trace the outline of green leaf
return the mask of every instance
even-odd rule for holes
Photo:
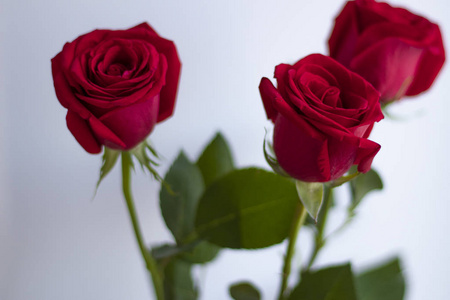
[[[196,165],[190,162],[183,152],[181,152],[166,175],[164,179],[170,187],[172,191],[168,191],[163,185],[160,191],[160,204],[163,217],[167,226],[170,230],[178,243],[194,231],[194,220],[198,202],[204,190],[204,185],[200,170]]]
[[[350,264],[345,264],[343,265],[331,267],[313,272],[309,272],[303,273],[300,283],[292,292],[288,299],[291,300],[357,300],[354,284],[353,276]]]
[[[221,133],[217,133],[213,140],[208,145],[204,150],[197,162],[197,165],[202,173],[205,184],[205,186],[209,186],[213,181],[224,175],[228,173],[234,169],[234,164],[232,154],[227,143],[227,142]]]
[[[251,283],[247,282],[240,282],[230,286],[229,291],[230,294],[233,299],[238,300],[260,300],[261,298],[260,292]]]
[[[192,264],[204,264],[214,259],[217,255],[221,248],[215,245],[209,243],[205,241],[200,241],[187,244],[180,246],[173,244],[165,244],[152,248],[152,254],[157,260],[172,259],[176,257]]]
[[[402,269],[398,258],[396,258],[382,265],[366,271],[356,277],[356,284],[359,300],[377,300],[381,299],[386,300],[402,300],[405,293],[405,281],[402,273]]]
[[[362,200],[366,194],[374,190],[380,190],[383,188],[383,184],[381,178],[375,170],[372,169],[365,174],[361,174],[351,181],[352,203],[350,210],[354,210]]]
[[[100,175],[96,185],[96,192],[99,186],[102,181],[109,173],[112,170],[116,163],[121,152],[116,150],[111,149],[107,147],[104,147],[104,153],[102,159],[102,165],[100,171]]]
[[[316,221],[320,211],[322,205],[323,199],[323,189],[324,191],[323,183],[311,182],[305,182],[296,180],[295,182],[299,198],[311,217]]]
[[[200,201],[195,222],[196,231],[199,236],[219,246],[231,248],[262,248],[279,243],[285,239],[289,233],[295,211],[298,204],[298,198],[293,181],[264,170],[255,168],[235,170],[216,181],[208,187]]]
[[[151,250],[153,257],[157,260],[162,260],[175,257],[184,251],[184,248],[176,245],[170,244],[163,244],[152,248]]]
[[[194,300],[198,298],[198,292],[193,282],[191,273],[192,265],[184,261],[178,259],[174,259],[165,267],[164,272],[164,292],[166,300]]]
[[[204,264],[209,262],[216,258],[221,248],[217,246],[206,241],[202,241],[190,250],[182,253],[180,257],[184,260],[193,264]]]

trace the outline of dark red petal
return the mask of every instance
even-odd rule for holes
[[[362,138],[361,137],[360,142],[359,149],[354,164],[358,164],[358,171],[364,173],[368,172],[370,170],[372,162],[375,156],[378,152],[380,150],[381,146],[373,141]]]
[[[166,57],[167,63],[167,72],[165,77],[166,83],[164,87],[162,88],[160,96],[160,106],[158,116],[158,123],[166,119],[172,115],[174,110],[181,70],[181,64],[174,42],[160,38],[153,44],[162,55]]]
[[[110,148],[119,149],[124,149],[126,146],[121,139],[98,119],[93,116],[88,119],[88,121],[90,126],[94,134],[99,142],[104,145]]]
[[[414,78],[416,68],[423,52],[423,49],[413,47],[396,38],[388,38],[374,45],[354,58],[351,64],[351,69],[358,73],[371,83],[381,94],[380,101],[389,101],[401,98],[405,93],[410,83]]]
[[[281,96],[273,85],[271,81],[267,78],[263,77],[265,78],[262,78],[260,83],[259,88],[260,93],[266,113],[268,119],[270,119],[274,123],[277,115],[277,112],[273,105],[273,101],[274,102],[276,98],[281,98]]]
[[[335,25],[328,42],[330,56],[344,65],[348,67],[350,63],[357,41],[359,35],[358,24],[356,9],[356,5],[354,1],[348,1],[341,12],[335,20]]]
[[[328,155],[327,139],[317,139],[310,134],[309,130],[304,130],[280,114],[276,119],[274,131],[274,150],[279,164],[288,174],[297,179],[308,182],[325,182],[330,180],[330,167]]]
[[[66,116],[66,120],[68,128],[78,142],[87,152],[92,154],[96,154],[101,152],[101,146],[94,136],[87,122],[74,112],[68,111]]]
[[[283,117],[287,119],[299,129],[303,131],[313,138],[319,140],[326,140],[326,135],[315,127],[310,124],[310,118],[308,118],[303,115],[301,115],[285,101],[281,98],[276,98],[273,102],[274,109],[280,113]]]
[[[277,80],[277,88],[282,97],[286,99],[287,97],[286,91],[288,80],[288,74],[289,70],[293,68],[291,65],[285,64],[280,64],[275,67],[274,76]]]
[[[428,89],[432,84],[437,76],[443,65],[445,61],[445,52],[442,39],[441,33],[437,25],[433,24],[434,32],[429,35],[433,35],[433,41],[431,45],[427,47],[420,61],[416,70],[414,79],[406,93],[409,96],[416,95]]]
[[[145,139],[151,132],[157,120],[157,116],[159,108],[159,96],[157,95],[145,101],[137,103],[132,105],[114,110],[104,115],[100,118],[101,122],[119,137],[124,144],[123,146],[115,147],[111,147],[123,150],[128,150],[134,147]]]

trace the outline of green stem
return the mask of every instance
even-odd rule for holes
[[[299,201],[299,205],[297,207],[293,223],[290,234],[288,240],[289,240],[284,262],[282,273],[282,280],[278,298],[278,300],[283,300],[285,292],[286,291],[291,270],[291,263],[295,250],[295,246],[300,228],[304,223],[306,219],[307,215],[307,211]]]
[[[314,242],[314,248],[308,263],[307,263],[305,271],[309,271],[313,265],[317,256],[319,252],[325,244],[324,233],[326,225],[329,210],[332,204],[332,196],[333,192],[331,187],[325,187],[325,194],[323,206],[320,212],[317,225],[317,231]]]
[[[135,236],[139,246],[142,256],[151,275],[157,300],[164,300],[164,293],[163,286],[160,274],[155,260],[150,252],[146,248],[140,228],[136,210],[134,205],[133,198],[131,191],[131,169],[132,163],[130,154],[126,152],[122,152],[122,178],[123,192],[132,224],[134,230]]]

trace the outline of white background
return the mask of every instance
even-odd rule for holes
[[[326,53],[326,43],[334,18],[344,1],[258,0],[175,1],[171,0],[93,0],[61,1],[1,0],[0,12],[0,300],[151,299],[153,295],[132,231],[121,193],[119,167],[103,182],[95,199],[91,200],[102,157],[86,154],[66,128],[65,111],[55,98],[49,60],[61,50],[64,43],[96,28],[122,29],[147,21],[163,36],[175,41],[183,63],[176,114],[168,121],[159,125],[151,136],[151,141],[164,156],[160,172],[164,173],[182,147],[193,160],[197,158],[201,149],[218,129],[229,139],[239,166],[255,165],[267,168],[261,149],[267,123],[257,87],[262,76],[272,77],[274,66],[282,62],[291,63],[313,52]],[[385,180],[385,191],[371,194],[361,206],[356,220],[347,230],[333,240],[318,259],[320,265],[351,260],[357,270],[393,255],[401,254],[408,282],[407,298],[411,300],[449,299],[448,269],[450,265],[449,170],[449,112],[450,106],[449,69],[444,67],[433,88],[416,99],[407,99],[392,108],[394,114],[405,117],[404,121],[384,120],[375,127],[371,138],[383,146],[373,163]],[[228,283],[243,279],[252,280],[262,289],[265,300],[273,299],[278,288],[284,244],[258,251],[224,251],[216,262],[195,272],[203,292],[201,299],[215,300],[228,299],[227,289]],[[152,244],[169,241],[170,234],[163,226],[158,203],[159,186],[147,176],[138,171],[132,182],[146,240]],[[450,2],[443,0],[397,0],[390,3],[405,6],[440,23],[445,41],[450,41]],[[304,230],[298,245],[308,253],[310,235]],[[338,225],[339,216],[332,217],[332,227]]]

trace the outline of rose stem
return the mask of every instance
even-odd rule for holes
[[[306,266],[305,271],[309,271],[313,265],[317,256],[319,252],[325,244],[324,236],[324,232],[328,214],[328,212],[332,204],[332,198],[333,190],[329,187],[325,187],[325,195],[324,200],[323,207],[319,216],[317,225],[317,229],[314,242],[314,248],[309,260]]]
[[[295,251],[295,246],[297,239],[299,231],[301,227],[306,219],[307,213],[306,209],[303,206],[299,200],[299,202],[296,211],[288,240],[289,240],[288,245],[286,252],[282,273],[282,280],[278,300],[284,300],[284,294],[287,288],[288,280],[291,270],[291,262],[293,255]]]
[[[164,300],[164,292],[162,282],[155,259],[147,249],[144,243],[142,234],[139,225],[138,217],[137,216],[131,191],[131,169],[132,163],[130,154],[126,152],[122,152],[122,182],[124,198],[125,198],[128,210],[133,227],[136,239],[138,243],[142,256],[151,275],[153,282],[155,293],[158,300]]]

